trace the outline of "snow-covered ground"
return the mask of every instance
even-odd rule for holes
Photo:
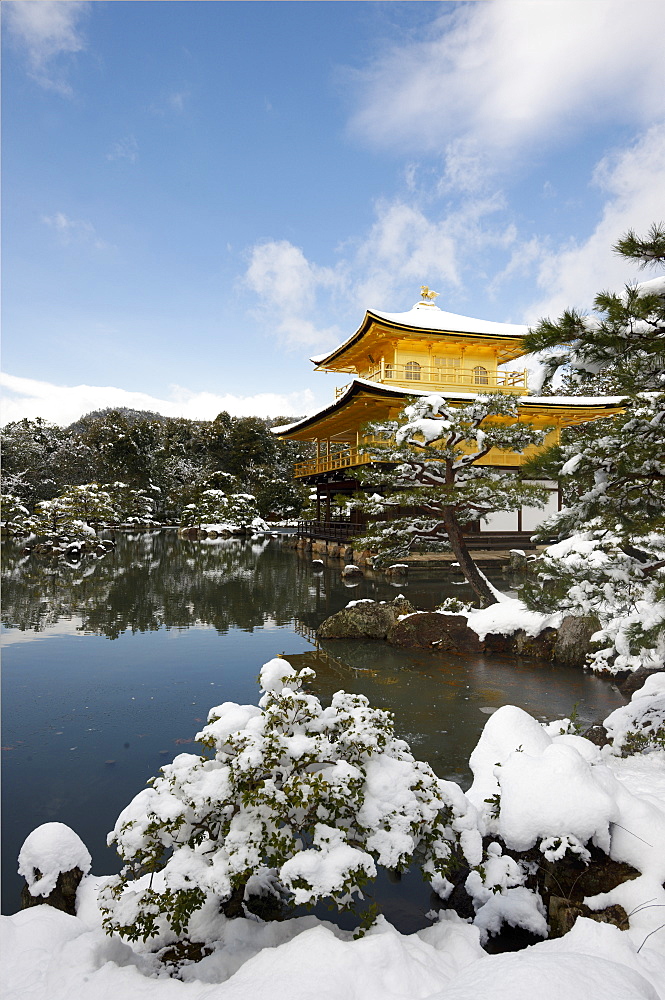
[[[382,918],[362,939],[311,916],[267,924],[255,918],[226,919],[214,907],[196,913],[196,940],[204,940],[213,951],[199,962],[182,965],[179,980],[170,978],[154,953],[156,942],[130,945],[103,932],[96,898],[106,879],[86,874],[79,889],[76,917],[43,905],[1,918],[5,1000],[169,1000],[247,1000],[523,1000],[665,1000],[665,750],[660,749],[657,734],[665,724],[665,673],[652,675],[628,705],[613,712],[605,722],[615,744],[601,749],[572,732],[567,719],[544,727],[518,708],[506,705],[490,717],[470,761],[475,780],[466,797],[477,816],[477,832],[491,839],[482,871],[472,871],[466,886],[474,901],[476,919],[466,921],[451,911],[441,911],[429,929],[403,936]],[[537,846],[546,859],[555,859],[567,850],[584,858],[589,842],[639,870],[639,876],[602,895],[584,899],[592,911],[620,903],[629,915],[629,930],[581,917],[563,938],[542,941],[520,952],[488,955],[480,945],[504,920],[546,934],[545,913],[539,896],[527,887],[514,859],[502,855],[502,844],[519,851]],[[39,867],[41,880],[32,880],[32,895],[48,893],[59,871],[77,863],[85,872],[89,864],[85,846],[61,824],[49,824],[30,835],[21,853],[21,869],[30,881],[32,868]],[[636,731],[643,734],[642,751],[621,757]]]

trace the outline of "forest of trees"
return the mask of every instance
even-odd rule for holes
[[[269,428],[297,419],[284,417],[268,420],[257,417],[232,417],[224,411],[211,421],[169,418],[153,412],[121,408],[90,412],[64,429],[40,419],[11,422],[2,428],[3,492],[6,498],[5,511],[19,511],[21,506],[32,515],[38,504],[64,495],[74,487],[95,483],[106,487],[124,485],[126,493],[142,498],[142,508],[158,523],[181,522],[185,507],[197,502],[205,490],[253,494],[260,515],[265,518],[296,517],[308,501],[308,491],[292,479],[294,464],[309,457],[309,445],[277,440]]]

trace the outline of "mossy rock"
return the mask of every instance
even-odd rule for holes
[[[483,646],[476,633],[468,627],[465,617],[456,615],[444,615],[434,612],[419,612],[395,623],[388,633],[387,639],[390,644],[403,648],[424,648],[453,653],[473,653],[482,652]]]
[[[387,604],[378,604],[372,601],[362,601],[331,616],[320,625],[316,634],[318,639],[385,639],[389,631],[400,615],[413,612],[412,606],[403,598],[397,598],[394,602]]]

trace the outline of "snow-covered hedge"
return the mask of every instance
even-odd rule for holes
[[[190,504],[184,508],[181,520],[182,527],[214,528],[231,531],[245,527],[251,527],[255,530],[269,530],[264,520],[260,517],[255,497],[247,493],[227,493],[218,489],[209,489],[202,492],[197,502]]]
[[[208,755],[179,754],[121,813],[111,837],[127,866],[111,884],[104,896],[105,926],[132,940],[151,937],[170,926],[176,934],[186,930],[192,914],[212,899],[219,905],[244,888],[248,894],[285,891],[298,904],[329,898],[339,907],[349,906],[380,865],[401,871],[417,860],[426,877],[442,886],[451,865],[458,863],[457,847],[470,866],[479,866],[483,854],[474,810],[457,784],[437,778],[428,764],[415,760],[405,742],[395,738],[390,713],[371,708],[364,696],[337,691],[327,709],[301,686],[315,674],[309,668],[297,672],[284,659],[269,660],[259,675],[263,694],[258,707],[225,703],[210,712],[208,724],[197,736]]]
[[[601,749],[572,732],[568,719],[542,725],[517,708],[505,705],[488,720],[471,760],[475,783],[466,795],[445,781],[444,811],[455,816],[443,846],[459,839],[473,855],[481,831],[487,839],[484,863],[471,869],[465,882],[476,912],[472,922],[447,909],[431,915],[434,925],[413,935],[401,935],[381,917],[362,939],[309,915],[270,924],[252,917],[229,920],[220,910],[218,895],[208,894],[205,904],[192,914],[189,933],[198,953],[177,952],[175,933],[159,910],[159,899],[140,898],[148,887],[175,895],[191,876],[223,879],[232,858],[243,853],[256,826],[251,816],[258,800],[285,803],[289,794],[322,781],[344,799],[352,774],[342,766],[342,749],[356,755],[359,770],[384,759],[383,781],[372,781],[361,807],[373,825],[385,815],[381,847],[355,846],[348,823],[325,813],[316,823],[339,833],[295,843],[293,858],[313,855],[322,880],[330,885],[345,866],[334,862],[337,847],[366,854],[400,849],[401,836],[408,836],[414,798],[422,804],[433,779],[384,728],[380,714],[347,695],[320,713],[298,686],[304,678],[279,659],[263,669],[264,708],[227,704],[213,711],[205,733],[216,749],[207,760],[185,754],[165,770],[149,801],[138,796],[115,828],[131,850],[151,842],[155,853],[147,868],[158,868],[162,849],[171,846],[171,868],[134,882],[125,873],[113,904],[115,918],[129,918],[139,904],[150,907],[161,934],[132,947],[102,933],[98,903],[108,906],[108,879],[86,875],[78,891],[76,918],[44,905],[2,918],[4,986],[10,995],[65,1000],[78,996],[106,1000],[160,1000],[177,992],[195,1000],[233,1000],[240,996],[285,1000],[315,996],[338,1000],[398,1000],[506,998],[513,1000],[603,1000],[611,996],[659,1000],[665,978],[665,752],[655,744],[629,749],[626,738],[633,732],[658,732],[665,714],[665,674],[653,675],[629,703],[604,720],[615,744]],[[488,956],[479,943],[506,922],[548,933],[541,898],[525,881],[537,869],[533,847],[549,865],[567,853],[582,860],[590,843],[603,848],[614,860],[633,864],[639,876],[584,900],[591,912],[620,904],[628,915],[628,930],[580,916],[569,933],[514,953]],[[45,891],[69,865],[88,869],[87,851],[75,835],[59,824],[47,824],[29,836],[21,853],[21,868],[36,894]],[[186,849],[198,816],[209,816],[212,802],[222,800],[236,774],[247,784],[246,795],[238,801],[228,826],[234,837],[213,841],[203,836],[198,847]],[[312,747],[326,742],[334,758],[307,763]],[[394,781],[394,766],[422,777],[417,783]],[[519,861],[509,853],[531,848],[530,860]],[[271,723],[290,716],[288,732]],[[183,788],[191,793],[183,810]],[[48,881],[37,884],[35,869]],[[179,983],[167,979],[175,969]]]

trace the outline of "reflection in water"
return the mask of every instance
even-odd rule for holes
[[[622,700],[615,687],[604,680],[576,669],[531,660],[476,656],[456,656],[451,654],[390,648],[382,642],[323,641],[319,650],[287,657],[297,667],[309,666],[316,671],[315,692],[326,702],[339,687],[366,695],[372,705],[395,712],[396,734],[408,741],[417,757],[427,760],[438,774],[468,787],[471,781],[468,760],[489,714],[505,704],[518,705],[541,721],[569,716],[574,704],[578,705],[579,721],[584,726],[607,716]]]
[[[173,530],[129,535],[118,534],[116,549],[103,558],[73,566],[22,555],[4,575],[2,622],[9,626],[40,631],[74,615],[81,617],[81,631],[114,639],[126,631],[137,632],[154,631],[164,626],[177,629],[209,624],[222,634],[234,627],[250,631],[271,621],[280,626],[292,620],[299,608],[305,607],[312,576],[301,563],[297,574],[285,574],[275,559],[265,558],[270,542],[264,538],[248,544],[234,538],[203,542],[180,539]],[[11,552],[6,562],[11,565]]]
[[[396,650],[381,642],[327,642],[317,649],[312,634],[324,618],[356,599],[391,600],[402,589],[416,607],[431,608],[449,595],[468,597],[460,581],[412,580],[397,587],[368,575],[352,589],[345,587],[337,562],[315,573],[310,558],[283,549],[276,539],[183,541],[172,530],[127,536],[118,532],[116,549],[105,557],[73,567],[22,556],[20,544],[4,546],[3,611],[6,645],[3,661],[3,834],[3,912],[16,910],[21,882],[15,874],[17,853],[24,838],[39,823],[56,820],[74,827],[92,852],[96,874],[117,870],[118,859],[104,844],[119,812],[161,765],[180,752],[197,752],[192,740],[212,706],[228,700],[255,704],[258,698],[257,675],[262,663],[283,651],[294,664],[314,666],[317,676],[312,688],[325,703],[340,688],[366,694],[372,703],[395,712],[397,732],[442,775],[468,783],[467,760],[489,711],[507,702],[521,705],[541,719],[566,716],[577,701],[582,720],[601,718],[623,701],[611,684],[578,672],[536,663]],[[417,912],[429,909],[429,898],[416,886]],[[403,894],[385,911],[396,919],[405,898]],[[384,905],[397,889],[384,884],[380,891]]]

